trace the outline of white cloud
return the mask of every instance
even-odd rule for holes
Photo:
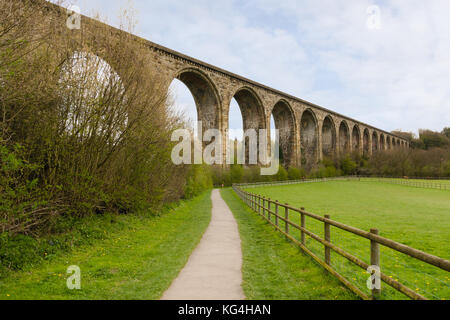
[[[137,33],[148,39],[254,80],[387,130],[401,129],[415,131],[420,128],[439,130],[450,125],[450,21],[448,17],[450,2],[445,0],[420,1],[416,0],[379,1],[357,0],[282,0],[248,0],[244,2],[228,0],[215,1],[203,0],[189,1],[169,0],[135,1],[135,6],[139,12]],[[127,1],[84,1],[77,1],[83,11],[89,13],[93,7],[108,16],[115,17],[119,8],[126,5]],[[373,4],[380,5],[382,30],[369,30],[366,25],[368,7]]]
[[[450,9],[450,3],[446,1],[401,1],[391,2],[387,5],[380,4],[382,29],[378,31],[371,31],[365,27],[367,7],[374,3],[369,1],[344,1],[303,2],[300,8],[295,1],[284,1],[281,9],[270,1],[266,1],[266,10],[271,10],[298,17],[298,30],[304,37],[306,42],[317,55],[319,64],[328,71],[337,74],[343,90],[325,90],[318,85],[316,91],[306,92],[307,98],[346,114],[389,130],[399,128],[416,131],[418,128],[425,127],[439,130],[450,124],[449,87],[450,75],[449,71],[450,47],[449,34],[450,22],[446,16]]]

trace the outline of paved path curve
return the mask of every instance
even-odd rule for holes
[[[242,300],[246,298],[241,287],[242,279],[242,260],[241,243],[237,224],[232,213],[222,198],[218,189],[212,191],[212,217],[211,222],[199,244],[190,257],[186,265],[164,294],[161,300]]]

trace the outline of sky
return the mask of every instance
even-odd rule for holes
[[[387,131],[397,130],[417,132],[422,128],[440,131],[450,123],[450,0],[398,0],[394,1],[370,0],[203,0],[77,0],[66,2],[79,6],[82,13],[91,16],[96,11],[112,25],[117,26],[120,10],[133,8],[137,23],[133,33],[154,42],[211,64]],[[176,100],[176,108],[183,111],[191,119],[196,118],[194,101],[184,85],[175,81],[171,88]],[[238,106],[234,101],[230,113],[230,129],[237,129],[243,126]]]

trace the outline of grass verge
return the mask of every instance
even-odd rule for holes
[[[183,201],[179,205],[158,217],[142,215],[116,216],[114,222],[103,225],[104,239],[97,239],[88,245],[78,247],[69,252],[58,252],[46,258],[44,262],[36,266],[31,265],[20,271],[3,273],[0,278],[0,299],[159,299],[187,261],[191,253],[199,242],[210,221],[211,215],[211,207],[210,192],[206,192],[190,201]],[[66,285],[66,279],[70,276],[65,272],[70,265],[78,265],[81,270],[81,290],[69,290]]]
[[[278,233],[271,226],[255,213],[248,209],[231,189],[222,189],[221,194],[237,220],[241,237],[243,256],[243,290],[248,300],[338,300],[357,299],[357,297],[346,288],[336,279],[330,275],[310,258],[302,253],[300,249],[288,241]]]

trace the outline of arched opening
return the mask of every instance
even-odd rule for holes
[[[352,150],[359,153],[360,151],[360,131],[358,126],[356,125],[354,125],[352,132]]]
[[[197,113],[197,120],[202,122],[202,128],[203,132],[210,129],[221,129],[219,125],[220,123],[219,119],[220,113],[220,102],[214,86],[207,76],[197,70],[189,69],[188,70],[182,71],[176,78],[184,84],[189,90],[194,100]],[[190,111],[191,117],[194,112]]]
[[[363,135],[363,153],[365,157],[369,156],[370,150],[370,137],[369,130],[367,129],[365,129]]]
[[[392,145],[393,149],[395,149],[397,145],[396,143],[396,139],[394,137],[392,140]]]
[[[284,101],[279,101],[274,107],[272,111],[273,122],[275,128],[279,130],[280,162],[286,169],[294,163],[294,148],[295,126],[295,120],[294,115],[288,103]]]
[[[385,139],[384,134],[381,134],[380,137],[380,150],[383,150],[381,151],[385,150]]]
[[[171,101],[174,110],[180,118],[182,118],[188,128],[192,129],[196,128],[197,122],[199,120],[196,103],[192,94],[188,87],[184,83],[177,79],[174,79],[171,84],[169,88],[169,92]],[[194,130],[194,134],[196,135],[198,131]]]
[[[70,135],[77,138],[78,142],[84,141],[93,141],[92,137],[97,136],[96,141],[104,141],[111,146],[121,138],[128,125],[129,108],[125,89],[119,75],[106,61],[92,53],[77,51],[62,65],[59,83],[62,101],[58,109],[62,122],[63,130]]]
[[[300,128],[301,144],[301,159],[302,165],[307,169],[311,168],[317,164],[318,156],[318,134],[316,117],[312,111],[308,109],[304,111],[301,120]]]
[[[230,148],[233,148],[233,154],[234,160],[232,164],[236,164],[238,155],[241,151],[238,146],[243,142],[244,133],[243,126],[243,120],[239,105],[233,97],[230,104],[229,113],[228,119],[229,123],[228,129],[229,128],[228,136],[229,140],[228,142]]]
[[[401,147],[399,146],[401,146],[400,143],[401,143],[399,139],[397,139],[397,146]]]
[[[365,157],[369,156],[370,150],[370,135],[369,130],[365,129],[364,128],[363,141],[363,152]]]
[[[373,132],[372,137],[372,152],[376,152],[379,148],[378,147],[378,134],[375,132]]]
[[[349,129],[347,123],[344,121],[342,121],[339,128],[339,143],[340,153],[346,153],[350,152],[350,140]]]
[[[388,150],[392,149],[391,148],[391,139],[389,135],[386,139],[386,145]]]
[[[262,104],[259,99],[253,91],[247,88],[243,88],[237,92],[234,96],[234,98],[237,102],[239,106],[242,116],[244,128],[244,131],[250,129],[266,129],[266,126],[264,114],[264,110]]]
[[[326,157],[333,158],[336,154],[336,130],[335,125],[331,117],[327,116],[324,120],[323,122],[322,129],[322,152],[324,157]]]
[[[243,143],[243,147],[245,151],[245,163],[250,165],[250,148],[251,144],[250,137],[248,134],[248,130],[253,129],[256,131],[257,144],[259,149],[259,129],[267,129],[266,125],[264,109],[260,100],[254,91],[248,88],[242,88],[236,92],[233,98],[236,102],[240,110],[241,116],[242,116],[243,132],[245,136]],[[259,157],[259,150],[253,150],[257,153],[257,157]],[[271,142],[267,141],[268,145]]]

